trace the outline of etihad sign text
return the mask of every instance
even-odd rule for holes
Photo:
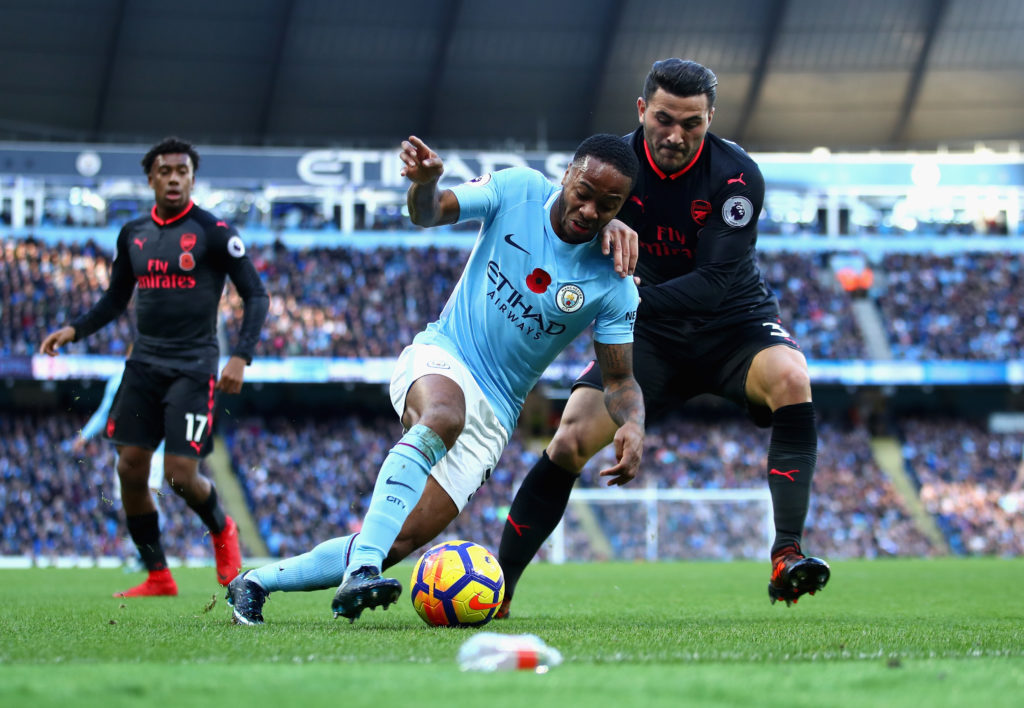
[[[331,186],[358,186],[375,183],[382,187],[402,187],[408,183],[401,175],[403,164],[395,151],[325,149],[307,152],[300,157],[296,168],[299,177],[308,184]],[[452,152],[443,156],[445,168],[442,182],[455,184],[465,182],[487,173],[514,166],[523,166],[537,169],[554,181],[560,180],[572,157],[571,153],[538,154],[534,156],[502,152]]]

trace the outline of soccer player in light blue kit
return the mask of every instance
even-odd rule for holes
[[[480,218],[484,223],[466,267],[438,320],[428,325],[399,356],[391,383],[391,400],[407,431],[384,459],[360,533],[323,542],[310,552],[243,573],[229,585],[227,595],[236,623],[261,624],[263,605],[269,592],[325,589],[340,583],[331,606],[335,614],[354,621],[364,609],[391,605],[401,594],[401,583],[379,574],[440,534],[490,476],[515,425],[525,397],[557,354],[593,322],[595,351],[603,376],[605,406],[619,427],[615,436],[616,464],[600,473],[616,485],[633,479],[640,461],[644,434],[644,400],[632,373],[632,333],[639,296],[633,279],[616,274],[597,234],[620,211],[640,170],[635,153],[615,135],[595,135],[581,143],[558,188],[541,173],[524,167],[501,170],[448,190],[437,189],[444,162],[416,136],[402,143],[403,175],[411,179],[408,202],[412,222],[424,227]]]

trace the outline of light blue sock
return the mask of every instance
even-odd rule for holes
[[[309,552],[260,567],[249,572],[246,579],[256,582],[269,592],[280,591],[309,591],[337,587],[342,581],[354,541],[358,534],[353,534],[345,537],[331,539],[318,545]]]
[[[346,572],[351,572],[363,566],[372,566],[380,571],[384,559],[398,535],[405,520],[421,496],[431,469],[448,452],[441,438],[427,426],[418,424],[412,427],[389,452],[378,474],[372,498]]]

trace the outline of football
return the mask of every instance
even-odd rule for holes
[[[461,627],[466,626],[479,627],[490,621],[504,598],[504,581],[502,571],[494,555],[484,547],[472,542],[459,540],[440,543],[427,550],[414,567],[411,580],[411,601],[416,611],[427,624],[434,626]]]

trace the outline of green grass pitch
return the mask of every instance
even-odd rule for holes
[[[179,597],[117,600],[109,594],[141,580],[141,574],[97,569],[0,570],[0,706],[267,706],[490,707],[645,706],[968,706],[982,708],[1024,705],[1024,559],[836,561],[828,589],[791,607],[770,604],[766,593],[768,563],[706,563],[533,565],[521,584],[510,621],[492,622],[484,630],[537,634],[564,654],[564,664],[541,676],[530,672],[460,673],[454,659],[459,644],[477,630],[428,628],[413,611],[406,592],[389,612],[367,612],[354,624],[330,617],[331,591],[272,595],[266,606],[264,627],[234,626],[212,569],[178,569]],[[407,586],[411,564],[390,572]]]

